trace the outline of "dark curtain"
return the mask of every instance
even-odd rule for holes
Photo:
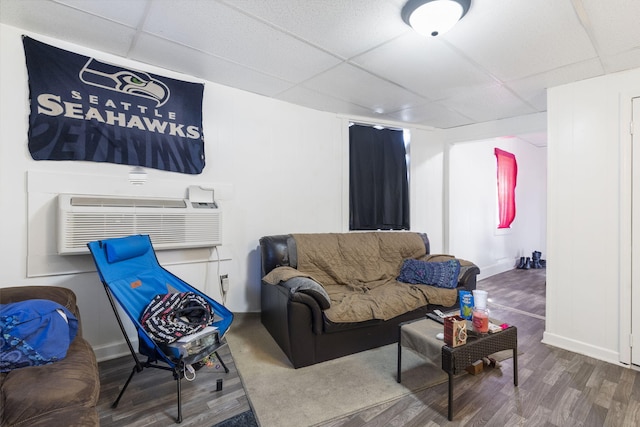
[[[406,154],[402,130],[378,129],[367,126],[352,125],[349,129],[350,149],[349,157],[350,167],[350,230],[403,229],[409,229],[409,201]]]

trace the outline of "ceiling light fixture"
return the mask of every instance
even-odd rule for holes
[[[403,8],[401,14],[403,20],[417,32],[426,36],[436,36],[444,34],[454,26],[467,12],[470,6],[471,0],[409,0]]]

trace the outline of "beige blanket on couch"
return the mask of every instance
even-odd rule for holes
[[[331,307],[324,312],[331,322],[357,322],[375,319],[387,320],[430,303],[447,306],[455,304],[457,291],[453,289],[444,289],[426,285],[411,285],[395,281],[405,258],[422,258],[426,253],[424,242],[417,233],[405,232],[367,232],[358,233],[294,234],[297,248],[298,270],[303,275],[311,276],[325,288],[331,299]]]

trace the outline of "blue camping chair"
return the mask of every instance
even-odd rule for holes
[[[162,267],[158,262],[149,235],[137,235],[127,237],[94,241],[87,244],[95,262],[97,270],[130,351],[135,361],[134,367],[124,386],[112,407],[116,407],[135,373],[140,372],[147,366],[171,371],[177,383],[178,423],[182,422],[181,399],[181,380],[188,365],[197,362],[214,353],[226,373],[230,372],[216,351],[224,344],[223,337],[230,326],[234,315],[225,307],[180,279]],[[172,353],[152,339],[141,325],[140,318],[142,313],[152,299],[159,294],[190,291],[202,295],[214,310],[214,319],[212,325],[218,328],[218,341],[195,355],[190,355],[185,358]],[[137,331],[139,343],[139,353],[147,358],[146,362],[141,362],[127,334],[115,304],[114,298],[132,321]],[[221,389],[222,382],[218,379],[217,390]]]

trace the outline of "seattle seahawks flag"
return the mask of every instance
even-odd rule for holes
[[[28,147],[34,160],[79,160],[133,165],[189,174],[200,174],[204,167],[204,144],[202,128],[202,110],[203,84],[177,80],[111,64],[54,47],[24,36],[23,41],[29,78],[30,108]]]

